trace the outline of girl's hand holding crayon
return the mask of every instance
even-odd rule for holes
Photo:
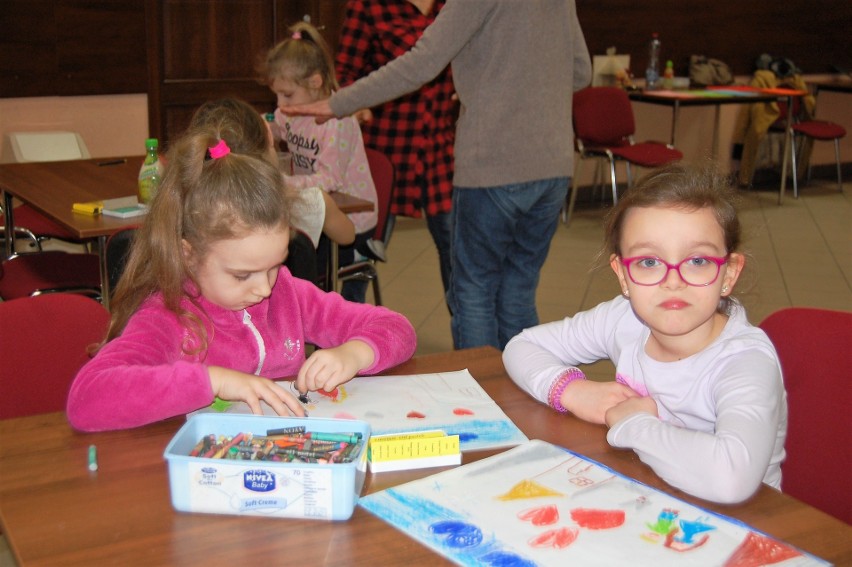
[[[375,357],[373,350],[367,343],[359,340],[351,340],[337,347],[316,350],[306,361],[300,369],[295,382],[296,389],[300,392],[304,392],[322,390],[330,392],[339,385],[349,381],[361,370],[369,367],[373,364]]]
[[[593,423],[610,425],[607,419],[609,410],[632,398],[637,398],[638,394],[631,388],[623,384],[615,382],[598,382],[587,380],[577,380],[567,386],[563,395],[562,405],[578,418]],[[653,411],[656,415],[656,406]]]
[[[294,415],[300,417],[305,417],[304,408],[294,396],[272,380],[238,371],[212,365],[209,369],[210,380],[214,395],[224,400],[245,402],[254,414],[261,415],[263,412],[260,404],[261,400],[267,403],[279,415]]]

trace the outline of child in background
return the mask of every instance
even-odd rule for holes
[[[748,499],[762,482],[779,488],[787,421],[786,397],[776,352],[764,332],[748,323],[743,306],[730,296],[746,261],[739,251],[740,229],[732,191],[725,179],[710,170],[696,170],[677,164],[652,173],[620,199],[606,220],[606,250],[624,295],[571,317],[525,330],[508,343],[502,357],[512,379],[530,395],[558,410],[594,423],[604,423],[610,428],[606,439],[615,447],[630,448],[666,482],[688,493],[714,502],[733,503]],[[610,359],[616,366],[615,382],[589,382],[576,366],[603,359]]]
[[[304,410],[292,392],[329,391],[359,374],[374,374],[409,359],[417,344],[413,327],[403,316],[383,308],[346,302],[337,294],[323,292],[310,282],[292,277],[281,265],[287,254],[289,235],[289,199],[282,174],[263,155],[236,152],[246,135],[225,121],[188,131],[171,149],[164,178],[143,226],[135,239],[125,271],[114,295],[111,321],[106,340],[94,358],[79,371],[68,396],[67,413],[71,425],[80,430],[93,431],[135,427],[207,407],[216,399],[246,402],[254,413],[261,413],[261,400],[281,415],[304,416]],[[306,360],[305,343],[321,347]],[[283,386],[272,380],[295,376],[294,384]]]
[[[197,109],[190,123],[189,129],[211,125],[215,126],[227,121],[232,124],[232,128],[240,133],[236,142],[239,147],[231,148],[237,153],[256,153],[268,158],[271,164],[279,164],[269,123],[247,102],[233,98],[224,98],[206,102]],[[342,245],[348,245],[354,241],[355,231],[353,223],[337,206],[327,193],[317,188],[308,188],[300,191],[292,191],[288,194],[292,198],[291,217],[291,237],[298,231],[309,239],[314,250],[318,246],[320,234],[325,234],[329,239]],[[316,261],[315,254],[313,254],[314,272]],[[291,238],[291,252],[293,242]]]
[[[368,163],[359,124],[354,117],[331,119],[319,125],[313,117],[284,115],[280,110],[281,106],[311,102],[326,98],[337,88],[332,57],[324,40],[317,30],[309,24],[301,22],[289,28],[290,36],[269,51],[259,70],[272,91],[276,94],[279,108],[274,113],[278,133],[286,142],[291,155],[295,175],[288,180],[288,184],[297,188],[318,187],[327,192],[341,191],[377,203],[377,196]],[[355,213],[349,216],[355,225],[356,235],[354,245],[339,249],[339,264],[343,266],[355,261],[357,253],[364,257],[373,256],[369,246],[377,221],[377,209],[369,212]],[[366,282],[348,281],[343,284],[342,295],[352,301],[365,302]]]

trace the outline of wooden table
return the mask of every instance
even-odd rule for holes
[[[807,81],[807,85],[814,87],[814,96],[818,95],[819,91],[828,91],[846,93],[852,93],[852,78],[841,78],[837,78],[816,80],[811,80]]]
[[[732,85],[698,90],[678,91],[665,90],[651,91],[636,91],[629,93],[630,99],[639,102],[672,107],[671,146],[675,146],[676,131],[680,108],[684,106],[714,106],[714,125],[711,151],[713,160],[717,158],[718,152],[720,113],[722,105],[763,103],[783,100],[787,102],[787,124],[792,120],[792,98],[808,94],[807,92],[790,89],[761,89],[753,87]],[[779,196],[779,204],[781,204],[785,190],[791,140],[789,130],[785,130],[785,135],[781,182]]]
[[[93,239],[99,258],[103,302],[108,308],[109,288],[105,251],[107,238],[122,228],[138,224],[141,218],[121,219],[102,215],[92,216],[72,212],[73,203],[131,196],[137,195],[138,174],[144,156],[51,162],[39,162],[4,164],[0,165],[0,188],[4,195],[5,231],[5,257],[9,257],[13,252],[14,241],[12,231],[14,224],[13,197],[26,203],[64,227],[81,240]]]
[[[334,522],[178,513],[172,510],[163,450],[184,419],[174,419],[132,430],[92,434],[74,433],[60,413],[0,421],[0,526],[21,565],[109,564],[122,565],[392,565],[426,566],[449,565],[448,561],[357,506],[350,521]],[[417,374],[467,369],[530,439],[542,439],[578,452],[636,479],[698,505],[731,516],[784,541],[840,565],[852,565],[852,527],[764,485],[748,503],[735,506],[715,505],[689,497],[665,484],[630,451],[612,449],[605,440],[605,428],[559,414],[528,397],[507,377],[498,351],[487,347],[414,358],[388,374]],[[364,489],[367,494],[434,473],[437,469],[368,475]],[[86,467],[88,444],[97,444],[100,469],[90,474]],[[464,454],[465,463],[494,454],[494,450]]]
[[[14,224],[13,197],[28,204],[67,229],[79,239],[93,239],[99,257],[103,303],[109,309],[109,281],[106,264],[106,241],[109,236],[123,228],[136,225],[143,221],[144,217],[121,219],[102,215],[90,216],[72,212],[72,203],[93,201],[137,195],[138,173],[144,156],[51,162],[38,162],[7,164],[0,165],[0,188],[4,195],[5,231],[5,258],[13,254],[12,228]],[[373,203],[344,193],[332,193],[332,197],[345,214],[373,209]],[[333,245],[334,266],[337,265],[337,248]],[[332,272],[336,286],[336,268]]]

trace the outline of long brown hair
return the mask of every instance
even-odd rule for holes
[[[214,241],[238,237],[254,229],[273,229],[290,224],[290,205],[282,175],[270,161],[254,151],[238,152],[245,148],[245,134],[235,120],[224,118],[220,120],[205,120],[203,125],[192,127],[170,149],[163,179],[146,219],[135,239],[123,274],[112,300],[112,317],[106,340],[111,340],[121,334],[131,316],[147,298],[161,292],[165,306],[184,322],[192,337],[183,346],[197,353],[205,349],[208,341],[204,325],[180,305],[184,298],[196,301],[188,292],[187,283],[195,283],[194,268],[200,264]],[[217,159],[211,159],[209,152],[222,139],[231,149],[230,153]],[[184,257],[183,241],[190,245],[191,258]]]

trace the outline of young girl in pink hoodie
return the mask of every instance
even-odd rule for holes
[[[72,427],[87,431],[131,428],[207,407],[217,398],[247,403],[254,413],[261,413],[261,400],[282,415],[303,416],[305,412],[293,392],[330,391],[359,374],[375,374],[409,359],[416,347],[414,328],[403,316],[384,308],[348,302],[335,293],[324,293],[311,282],[294,278],[282,265],[288,250],[290,202],[282,175],[263,155],[239,152],[241,135],[225,123],[191,130],[172,147],[162,185],[133,244],[127,266],[114,295],[111,324],[104,344],[76,377],[68,397],[67,414]],[[321,347],[306,359],[306,342]],[[274,379],[291,378],[295,383],[282,386]]]
[[[292,160],[294,175],[288,179],[288,185],[297,188],[318,187],[329,193],[339,191],[376,203],[377,195],[369,167],[359,124],[354,117],[334,118],[318,124],[314,117],[284,115],[279,108],[283,106],[312,102],[329,97],[338,86],[335,76],[333,60],[327,45],[317,30],[309,24],[300,21],[289,29],[290,36],[269,50],[258,71],[277,97],[278,108],[274,113],[277,136],[286,141]],[[373,254],[368,244],[372,238],[377,221],[377,208],[372,211],[350,214],[356,233],[354,245],[340,248],[339,262],[341,266],[355,261],[355,252],[367,258]],[[366,282],[349,281],[344,283],[342,295],[352,301],[364,302]]]

